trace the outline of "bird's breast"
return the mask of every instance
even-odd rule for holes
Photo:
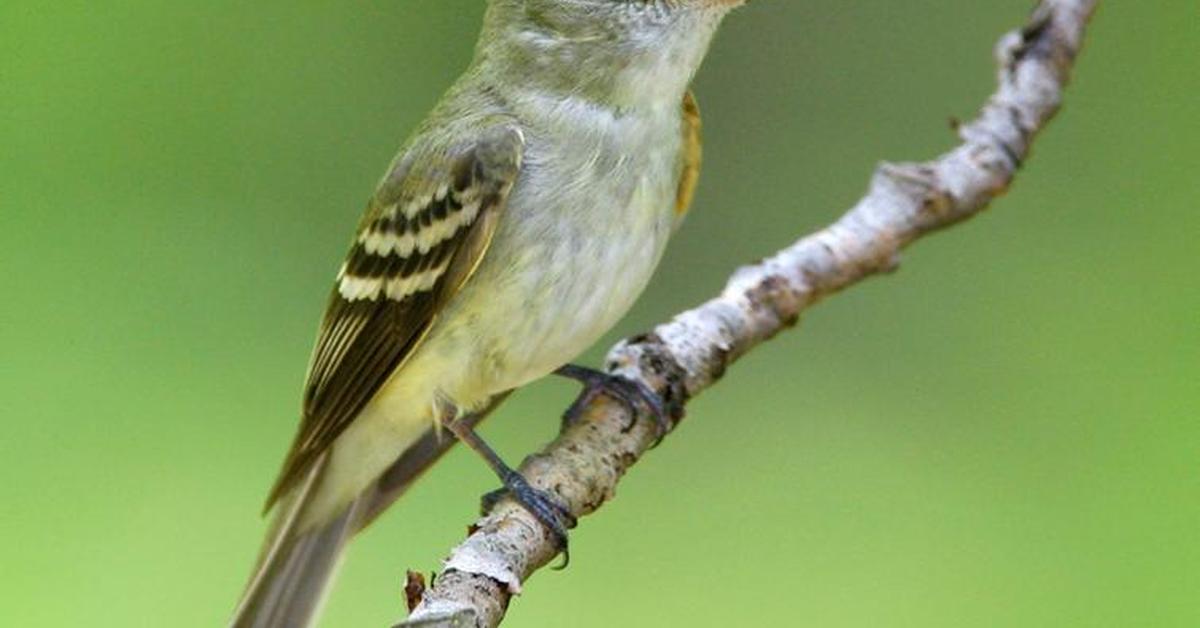
[[[473,343],[477,354],[472,364],[480,379],[477,387],[493,393],[516,387],[546,374],[574,358],[608,331],[629,309],[645,287],[663,253],[671,229],[678,174],[679,122],[618,119],[582,125],[558,135],[537,128],[529,132],[522,174],[512,192],[492,244],[477,273],[460,294],[447,319],[448,334]]]

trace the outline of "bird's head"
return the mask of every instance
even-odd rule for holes
[[[701,63],[715,30],[726,14],[747,0],[490,0],[478,52],[479,58],[497,62],[516,80],[539,84],[544,88],[621,104],[670,100],[674,106]]]

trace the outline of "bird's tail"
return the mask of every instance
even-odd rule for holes
[[[328,458],[328,453],[317,459],[302,485],[281,502],[255,570],[230,624],[231,628],[302,628],[313,624],[338,565],[341,553],[348,539],[372,522],[455,443],[455,439],[442,437],[437,430],[430,428],[420,435],[385,472],[336,518],[315,528],[301,528],[300,523],[306,508],[315,496]],[[487,406],[472,415],[458,419],[474,426],[483,420],[508,394],[504,393],[492,398]]]
[[[346,542],[356,529],[361,499],[355,501],[336,518],[319,526],[301,529],[299,525],[307,506],[315,496],[320,477],[326,464],[324,457],[314,464],[303,484],[281,503],[255,570],[230,624],[231,628],[301,628],[310,625],[317,614]]]

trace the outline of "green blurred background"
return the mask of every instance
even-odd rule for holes
[[[510,626],[794,625],[815,626],[1200,626],[1200,426],[1200,283],[1197,279],[1200,9],[1190,0],[1103,3],[1062,115],[1045,134],[1011,193],[980,219],[929,239],[908,253],[902,273],[857,287],[810,312],[801,327],[753,353],[690,407],[689,420],[626,479],[617,500],[576,529],[570,570],[537,575],[511,609]],[[480,0],[361,2],[8,1],[0,5],[0,372],[4,424],[0,447],[0,626],[218,626],[227,619],[264,531],[258,509],[294,431],[302,376],[320,309],[360,208],[399,142],[467,62],[483,6]],[[992,42],[1026,16],[1029,0],[760,0],[730,17],[696,83],[706,122],[708,156],[698,202],[648,294],[604,345],[714,294],[732,269],[830,221],[858,198],[876,161],[927,158],[953,145],[946,119],[971,115],[992,87]],[[323,625],[381,627],[401,617],[403,569],[435,570],[494,481],[481,463],[458,450],[352,547]],[[548,438],[575,389],[558,380],[522,390],[486,427],[485,434],[514,461]]]

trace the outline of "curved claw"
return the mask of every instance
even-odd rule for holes
[[[510,496],[549,530],[555,538],[557,548],[563,555],[563,562],[553,568],[557,570],[565,569],[570,561],[568,534],[567,529],[575,527],[577,520],[567,507],[563,505],[549,492],[535,488],[517,471],[510,471],[502,476],[503,488],[485,494],[481,499],[482,514],[488,514],[502,498]]]
[[[576,365],[566,365],[554,372],[558,375],[579,381],[583,386],[583,390],[563,415],[563,427],[572,425],[580,419],[586,406],[599,395],[604,394],[625,405],[633,416],[633,422],[625,427],[625,432],[632,428],[641,410],[645,409],[656,424],[656,438],[652,446],[656,448],[674,426],[674,417],[682,414],[681,408],[668,408],[663,398],[641,382],[631,380],[623,377]]]

